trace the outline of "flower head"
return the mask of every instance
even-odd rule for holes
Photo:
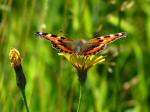
[[[10,57],[11,64],[14,69],[16,73],[16,78],[17,86],[22,90],[26,89],[25,88],[26,83],[26,79],[22,68],[21,62],[21,58],[20,54],[18,50],[14,48],[13,47],[10,51],[9,55]]]
[[[101,63],[105,61],[105,60],[104,56],[92,55],[87,56],[85,55],[72,54],[66,53],[58,53],[59,55],[64,56],[67,60],[71,62],[71,64],[75,67],[78,72],[78,74],[80,82],[81,83],[83,84],[85,82],[87,75],[87,71],[93,66],[99,63]]]
[[[13,67],[17,67],[17,66],[21,65],[21,59],[20,54],[18,50],[14,48],[13,47],[10,51],[9,55],[10,57],[11,64]]]

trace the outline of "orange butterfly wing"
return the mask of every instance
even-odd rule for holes
[[[71,42],[72,42],[72,40],[64,37],[59,36],[46,33],[42,32],[36,32],[35,34],[38,36],[42,37],[48,40],[52,43],[54,48],[55,48],[61,52],[62,52],[71,53],[69,54],[75,53],[75,50],[73,50],[66,45]]]
[[[105,47],[106,45],[110,43],[119,39],[127,36],[127,33],[123,32],[120,33],[112,34],[100,37],[95,38],[90,40],[85,44],[88,44],[90,46],[91,44],[91,48],[88,49],[82,52],[82,54],[86,55],[95,54],[102,51]],[[94,48],[93,46],[94,44]]]

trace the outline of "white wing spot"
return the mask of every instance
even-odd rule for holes
[[[39,35],[42,35],[43,33],[44,32],[39,32]]]
[[[111,37],[115,35],[111,34],[109,36]]]
[[[58,39],[61,39],[61,36],[57,36]]]
[[[121,33],[118,33],[120,36],[124,34]]]

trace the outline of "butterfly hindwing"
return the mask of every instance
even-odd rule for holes
[[[46,39],[50,41],[52,44],[54,48],[55,48],[61,52],[72,53],[76,52],[75,51],[68,47],[67,44],[71,42],[72,42],[72,40],[67,38],[55,35],[42,32],[36,32],[36,35]]]
[[[84,55],[88,55],[95,54],[103,50],[106,46],[105,44],[101,44],[97,46],[90,49],[86,50],[81,53]]]

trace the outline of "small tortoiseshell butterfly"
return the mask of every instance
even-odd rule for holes
[[[59,52],[63,52],[72,54],[75,53],[81,55],[90,55],[98,53],[102,51],[107,45],[108,44],[116,40],[127,36],[127,33],[123,32],[114,34],[110,34],[105,36],[98,37],[91,39],[88,41],[82,40],[78,40],[74,41],[68,38],[60,36],[55,35],[42,32],[38,32],[34,33],[38,36],[39,36],[48,40],[52,43],[53,47],[57,49]]]

